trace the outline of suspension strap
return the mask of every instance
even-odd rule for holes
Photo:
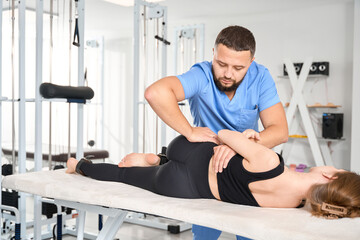
[[[78,25],[78,0],[75,0],[75,27],[74,34],[73,45],[79,47],[80,45],[80,41]]]

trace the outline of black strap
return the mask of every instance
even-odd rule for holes
[[[162,147],[162,149],[161,153],[160,153],[156,155],[160,158],[160,162],[159,165],[161,165],[167,163],[169,160],[166,155],[167,148],[166,147]]]
[[[80,39],[78,25],[78,0],[75,0],[75,25],[74,34],[73,45],[79,47],[80,47]],[[77,38],[77,42],[76,40]]]
[[[74,36],[73,45],[79,47],[80,47],[80,42],[79,44],[80,40],[78,26],[78,18],[76,18],[75,21],[75,25]],[[77,42],[76,40],[77,37]]]

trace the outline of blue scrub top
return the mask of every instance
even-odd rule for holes
[[[216,86],[213,79],[212,68],[212,63],[205,61],[194,65],[188,72],[177,76],[183,87],[185,95],[185,99],[188,99],[195,126],[204,127],[208,127],[215,133],[222,129],[228,129],[242,132],[247,129],[253,129],[258,131],[258,121],[260,112],[276,104],[280,101],[275,84],[267,68],[253,61],[248,70],[242,82],[237,89],[235,95],[231,101],[224,92],[220,91]]]

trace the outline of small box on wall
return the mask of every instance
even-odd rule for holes
[[[322,137],[324,138],[333,139],[339,139],[343,137],[343,120],[344,114],[342,113],[323,113],[322,133]]]
[[[309,75],[322,75],[329,76],[329,62],[314,62],[310,67],[309,71]],[[299,75],[301,71],[303,64],[304,63],[294,63],[295,71],[297,75]],[[284,76],[287,76],[288,74],[285,64],[283,66],[283,72]]]
[[[304,63],[294,63],[295,71],[297,75],[299,75],[301,71],[303,64]],[[288,76],[288,74],[285,64],[283,66],[283,72],[284,76]]]

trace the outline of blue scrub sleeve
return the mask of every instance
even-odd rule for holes
[[[196,65],[194,65],[189,71],[177,76],[177,77],[180,81],[183,87],[185,95],[185,99],[188,99],[200,93],[201,89],[202,91],[208,83],[209,81],[206,76],[206,75],[203,70],[203,69]]]
[[[279,98],[275,84],[275,83],[268,70],[267,69],[264,71],[264,75],[262,79],[263,80],[261,85],[260,88],[259,103],[258,107],[260,112],[280,102],[280,98]]]

